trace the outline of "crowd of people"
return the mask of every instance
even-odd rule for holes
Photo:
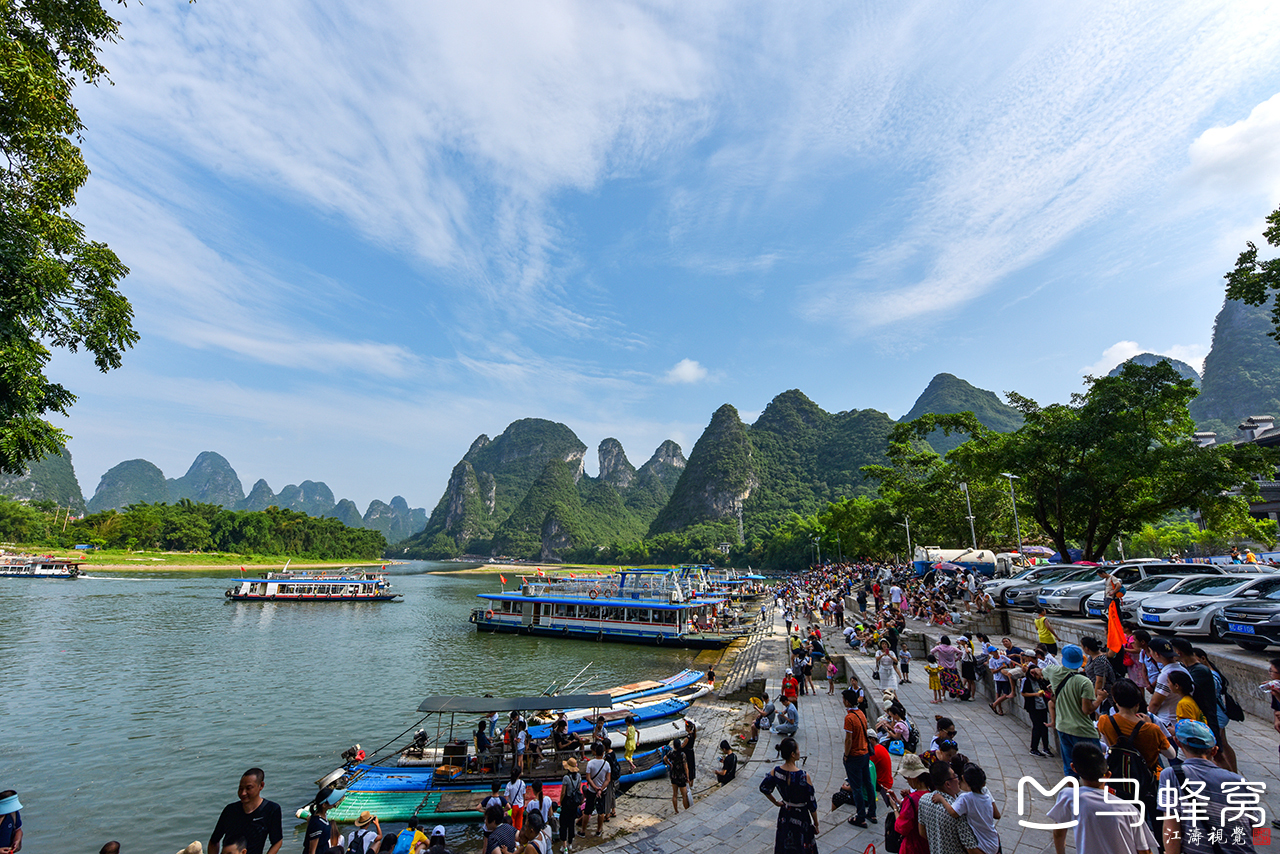
[[[1153,637],[1142,628],[1126,627],[1124,647],[1113,651],[1096,637],[1084,636],[1078,644],[1064,644],[1043,609],[1035,616],[1036,644],[1023,647],[1007,636],[995,643],[983,633],[940,637],[924,654],[932,704],[973,702],[979,684],[990,678],[995,693],[990,712],[1003,716],[1019,698],[1031,726],[1030,755],[1053,756],[1056,741],[1063,774],[1078,783],[1079,813],[1071,789],[1063,789],[1049,812],[1056,850],[1065,850],[1068,820],[1074,820],[1075,845],[1080,854],[1163,851],[1167,854],[1245,854],[1253,851],[1253,829],[1265,822],[1260,800],[1266,786],[1240,777],[1227,726],[1244,715],[1230,692],[1230,682],[1205,651],[1182,638]],[[914,717],[899,698],[899,686],[910,682],[910,655],[902,641],[910,618],[943,628],[991,605],[964,574],[918,579],[904,566],[865,564],[820,567],[775,589],[792,644],[821,666],[822,630],[841,633],[849,650],[869,657],[884,713],[868,722],[865,691],[853,675],[841,698],[845,707],[844,784],[832,797],[832,808],[848,803],[855,809],[849,823],[860,828],[876,822],[877,798],[891,811],[885,841],[899,854],[1001,854],[999,798],[988,789],[986,771],[959,747],[964,741],[952,717],[934,714],[934,733],[926,748]],[[779,745],[781,763],[764,778],[759,789],[779,806],[774,854],[817,852],[817,796],[810,777],[797,767],[798,741],[792,736]],[[753,737],[770,723],[773,704],[764,704],[753,725]],[[1275,729],[1280,733],[1280,683],[1271,687]],[[891,756],[897,755],[902,790],[894,790]],[[787,693],[796,656],[783,681],[784,703],[796,702]],[[1280,658],[1271,662],[1271,679],[1280,681]],[[1175,808],[1179,795],[1193,806],[1179,814]],[[841,607],[846,598],[859,603],[855,614]]]

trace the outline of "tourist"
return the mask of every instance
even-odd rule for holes
[[[1086,663],[1084,669],[1084,674],[1094,682],[1095,692],[1111,693],[1116,679],[1116,672],[1110,661],[1103,653],[1100,641],[1091,635],[1085,635],[1080,638],[1080,645],[1086,656]],[[1102,710],[1107,710],[1105,705]]]
[[[1188,673],[1175,671],[1169,674],[1169,683],[1176,701],[1175,710],[1175,729],[1177,721],[1190,720],[1206,723],[1206,718],[1201,708],[1192,695],[1194,690],[1194,682]]]
[[[597,836],[602,834],[604,820],[608,810],[606,789],[610,781],[610,770],[608,762],[604,758],[604,744],[597,740],[592,746],[593,758],[586,764],[585,775],[587,786],[585,794],[585,808],[581,820],[580,835],[586,838],[589,819],[592,814],[596,814]]]
[[[985,854],[999,854],[1002,845],[994,823],[1002,816],[986,788],[986,774],[978,765],[970,763],[964,767],[960,779],[962,792],[950,802],[943,792],[934,792],[931,803],[942,806],[951,817],[965,818],[978,841],[978,848]]]
[[[939,715],[935,717],[935,733],[931,740],[929,747],[930,750],[937,750],[942,742],[950,740],[955,742],[958,730],[953,720],[948,717]]]
[[[783,699],[792,703],[797,702],[800,688],[798,680],[794,676],[792,669],[788,668],[785,672],[781,688]]]
[[[909,669],[912,656],[909,650],[904,647],[897,652],[899,660],[899,667],[902,677],[901,684],[910,684]]]
[[[474,741],[478,770],[484,769],[492,746],[492,742],[487,732],[488,728],[488,721],[485,719],[481,719],[478,724],[474,737]]]
[[[1036,611],[1036,616],[1034,622],[1037,633],[1037,639],[1039,643],[1044,644],[1047,651],[1056,656],[1058,652],[1058,645],[1059,639],[1048,619],[1048,610],[1043,606],[1039,606]]]
[[[759,790],[779,809],[773,854],[817,854],[816,837],[818,821],[815,793],[810,776],[798,767],[799,749],[795,739],[786,737],[778,748],[783,762],[763,778]]]
[[[304,836],[304,854],[327,854],[333,834],[333,827],[326,817],[330,807],[342,798],[342,793],[334,790],[330,785],[320,790],[309,807],[310,813]]]
[[[1062,649],[1062,664],[1044,668],[1044,675],[1049,680],[1055,699],[1055,728],[1057,732],[1064,776],[1071,774],[1071,758],[1074,747],[1082,743],[1090,743],[1101,749],[1097,729],[1091,716],[1108,696],[1106,691],[1097,692],[1092,681],[1079,671],[1083,664],[1083,651],[1078,645],[1070,644]]]
[[[505,851],[513,851],[517,845],[516,838],[516,827],[504,821],[505,816],[503,810],[498,805],[490,805],[484,815],[485,835],[483,854],[501,854]],[[417,818],[410,818],[411,829],[416,830]],[[402,831],[401,837],[407,831]]]
[[[723,786],[735,779],[737,766],[737,756],[733,752],[729,741],[722,740],[719,746],[721,767],[715,771],[718,783]]]
[[[566,854],[570,851],[578,822],[580,809],[582,805],[582,780],[576,759],[571,757],[561,763],[566,772],[561,781],[561,791],[559,825],[559,839],[562,844],[562,853]]]
[[[1111,714],[1099,716],[1097,724],[1100,735],[1113,748],[1122,742],[1131,743],[1133,747],[1143,758],[1152,774],[1158,770],[1160,755],[1172,761],[1175,753],[1162,727],[1154,724],[1149,716],[1138,712],[1142,696],[1141,690],[1131,680],[1121,679],[1114,684],[1112,697],[1115,708]]]
[[[106,843],[99,849],[99,854],[120,854],[120,842],[112,840]],[[198,847],[196,854],[200,854],[203,850],[198,841],[191,844]],[[185,849],[178,854],[184,854]]]
[[[1175,735],[1186,756],[1180,766],[1167,768],[1160,774],[1160,787],[1186,791],[1199,790],[1203,795],[1201,818],[1197,821],[1185,818],[1191,811],[1184,807],[1181,821],[1176,813],[1163,819],[1163,837],[1166,854],[1244,854],[1253,852],[1253,820],[1237,807],[1233,810],[1230,803],[1232,790],[1243,791],[1239,786],[1245,780],[1240,775],[1222,768],[1213,761],[1217,748],[1212,730],[1204,723],[1183,719],[1176,724]],[[1210,830],[1221,836],[1221,842],[1210,839]],[[1263,811],[1260,805],[1255,811],[1261,824]],[[1232,819],[1228,821],[1227,812],[1234,812]]]
[[[356,820],[348,842],[348,851],[352,854],[372,854],[378,850],[378,842],[382,835],[378,817],[368,810],[363,810]],[[373,827],[369,827],[372,823]]]
[[[954,695],[962,695],[961,681],[956,666],[960,651],[957,647],[952,645],[948,636],[942,635],[939,642],[929,651],[937,657],[938,663],[942,669],[939,674],[943,690]]]
[[[853,799],[856,815],[848,821],[852,825],[865,828],[868,820],[875,821],[875,802],[874,797],[867,803],[871,788],[869,764],[870,760],[869,740],[867,735],[868,725],[865,715],[856,705],[856,694],[846,689],[841,695],[845,707],[843,761],[846,777]]]
[[[935,741],[936,746],[919,754],[926,767],[932,768],[934,763],[939,762],[952,763],[959,754],[959,748],[957,742],[949,738],[939,741]]]
[[[675,814],[679,813],[679,802],[682,800],[686,810],[690,808],[690,800],[688,792],[688,779],[684,753],[678,739],[672,739],[669,750],[663,757],[663,762],[667,765],[669,779],[672,789],[672,803]]]
[[[929,845],[919,833],[919,803],[921,798],[929,795],[930,789],[928,770],[919,756],[908,753],[903,756],[898,771],[909,787],[900,799],[895,793],[889,792],[888,797],[890,805],[896,810],[895,829],[902,837],[899,854],[929,854]]]
[[[535,810],[526,820],[524,827],[517,835],[516,850],[502,854],[550,854],[551,842],[551,829],[542,817],[541,813]]]
[[[225,838],[244,840],[247,854],[262,854],[267,840],[271,843],[267,854],[277,854],[283,842],[282,813],[279,805],[260,796],[265,784],[265,772],[259,768],[250,768],[240,779],[238,790],[239,800],[228,805],[224,808],[216,824],[207,848],[210,852],[219,850],[218,843]]]
[[[1104,567],[1098,567],[1095,573],[1100,581],[1104,581],[1103,604],[1103,615],[1109,614],[1111,602],[1116,601],[1117,607],[1123,602],[1124,586],[1122,581]]]
[[[976,692],[976,670],[975,655],[969,638],[963,636],[958,639],[958,648],[960,649],[959,666],[960,677],[964,687],[961,699],[966,700],[972,700]]]
[[[544,784],[540,781],[536,781],[528,785],[526,792],[526,802],[524,808],[525,821],[527,821],[531,813],[535,811],[541,816],[543,826],[549,826],[552,822],[554,803],[551,797],[544,793]]]
[[[1169,639],[1158,637],[1150,640],[1147,646],[1149,656],[1158,668],[1158,673],[1152,681],[1153,687],[1152,696],[1149,702],[1149,711],[1155,721],[1162,725],[1168,733],[1172,733],[1176,718],[1176,699],[1169,681],[1170,674],[1174,672],[1186,673],[1186,669],[1177,659],[1177,655]]]
[[[1109,775],[1107,764],[1101,748],[1094,743],[1084,742],[1075,745],[1071,770],[1083,783],[1075,793],[1070,786],[1059,792],[1056,802],[1047,813],[1048,819],[1062,826],[1053,830],[1053,841],[1057,854],[1065,854],[1067,831],[1074,821],[1075,850],[1081,854],[1106,851],[1110,854],[1155,854],[1157,846],[1155,837],[1134,806],[1111,796],[1100,781]]]
[[[616,756],[611,739],[607,735],[603,742],[604,758],[608,764],[610,777],[605,789],[605,797],[607,809],[605,820],[616,817],[616,792],[621,774],[621,766]]]
[[[1228,740],[1227,731],[1230,719],[1226,709],[1230,683],[1226,676],[1218,669],[1204,649],[1195,647],[1193,653],[1198,663],[1208,668],[1213,682],[1214,696],[1213,705],[1217,714],[1212,714],[1205,710],[1219,749],[1214,759],[1225,768],[1232,771],[1238,771],[1237,762],[1234,749]],[[1197,694],[1200,690],[1200,683],[1193,668],[1189,668],[1197,687]]]
[[[784,705],[773,728],[774,733],[784,736],[792,736],[798,731],[798,709],[794,701],[784,697],[783,701]]]
[[[953,803],[960,794],[960,779],[949,762],[934,762],[929,768],[929,777],[934,793],[933,797],[921,799],[918,803],[918,822],[921,836],[927,844],[930,854],[961,854],[981,847],[979,842],[970,825],[966,820],[955,815],[945,807]]]
[[[878,741],[874,730],[868,730],[868,743],[871,769],[874,769],[874,781],[874,790],[868,790],[867,795],[868,802],[873,805],[879,796],[886,792],[891,791],[893,786],[892,757],[885,746]],[[869,820],[875,821],[874,812],[869,811],[868,816]]]
[[[880,688],[884,690],[892,690],[896,691],[899,683],[900,674],[897,655],[892,651],[892,645],[888,638],[884,638],[879,641],[879,649],[876,655],[875,668]]]
[[[15,790],[7,790],[0,793],[0,851],[4,854],[15,854],[22,849],[23,834],[21,812],[22,806]]]
[[[444,827],[441,825],[437,825],[433,829],[429,839],[429,845],[425,854],[453,854],[447,843],[447,839]]]
[[[696,724],[691,720],[686,718],[684,722],[685,730],[685,737],[682,743],[682,749],[684,753],[689,782],[692,784],[696,779],[696,754],[695,750],[696,734]]]
[[[638,744],[638,730],[636,726],[637,720],[633,714],[626,717],[626,729],[624,745],[624,758],[629,765],[630,773],[634,774],[637,770],[634,760],[634,754]]]
[[[941,679],[940,675],[942,668],[937,662],[936,654],[930,653],[926,657],[925,671],[928,676],[928,687],[932,692],[933,696],[930,702],[936,704],[943,702],[943,696]]]
[[[509,780],[506,785],[504,791],[505,798],[509,806],[511,815],[511,822],[517,831],[521,828],[523,821],[523,813],[525,801],[526,785],[522,778],[523,771],[520,765],[516,765],[510,772]]]
[[[396,836],[392,854],[419,854],[420,846],[424,848],[429,844],[428,838],[419,828],[420,821],[415,815],[408,818],[407,827]],[[498,809],[499,822],[511,827],[506,821],[506,811],[492,805],[486,809],[486,820],[485,833],[487,838],[492,832],[488,827],[487,817],[493,809]]]
[[[835,689],[836,678],[838,674],[838,668],[833,659],[828,661],[826,668],[826,676],[828,684],[828,695],[834,695]]]
[[[753,721],[751,728],[751,737],[748,739],[749,743],[757,743],[760,730],[771,730],[776,710],[767,693],[762,693],[761,698],[761,703],[758,714]]]
[[[1033,666],[1028,669],[1021,686],[1021,695],[1024,699],[1024,709],[1027,713],[1032,725],[1031,742],[1029,751],[1030,755],[1039,757],[1052,756],[1048,731],[1048,704],[1045,688],[1041,681],[1043,677],[1041,669]]]
[[[247,848],[247,844],[243,837],[238,837],[234,838],[224,838],[219,854],[246,854]]]

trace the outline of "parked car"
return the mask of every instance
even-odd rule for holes
[[[1171,591],[1178,585],[1193,576],[1152,575],[1125,586],[1127,590],[1118,608],[1121,619],[1127,621],[1135,620],[1137,605],[1148,596]],[[1096,618],[1107,619],[1107,614],[1102,610],[1105,598],[1105,590],[1099,590],[1088,597],[1085,604],[1087,615]]]
[[[1137,620],[1136,607],[1142,599],[1154,592],[1172,592],[1172,584],[1151,586],[1142,585],[1140,580],[1153,577],[1168,578],[1185,578],[1202,575],[1217,575],[1233,573],[1236,567],[1231,565],[1197,564],[1142,561],[1121,564],[1108,570],[1120,578],[1127,588],[1122,604],[1119,609],[1122,620]],[[1078,608],[1084,616],[1107,618],[1102,609],[1105,593],[1105,582],[1095,580],[1087,584],[1073,584],[1071,595],[1060,600],[1068,605],[1073,604],[1075,596],[1088,590],[1088,594]],[[1053,605],[1045,605],[1053,611]]]
[[[1280,645],[1280,589],[1273,589],[1260,594],[1255,601],[1245,604],[1232,604],[1222,609],[1214,618],[1214,624],[1220,637],[1225,640],[1230,640],[1246,650],[1257,652],[1265,650],[1268,645]]]
[[[1138,606],[1139,621],[1142,625],[1161,631],[1175,632],[1181,635],[1198,635],[1218,639],[1218,630],[1213,618],[1228,606],[1242,605],[1280,591],[1280,578],[1273,574],[1230,574],[1191,579],[1171,593],[1160,594],[1146,598]]]
[[[1017,586],[1035,581],[1041,581],[1051,574],[1062,573],[1063,567],[1059,564],[1045,564],[1026,569],[1013,577],[988,581],[983,584],[982,589],[989,594],[996,603],[1003,603],[1005,593],[1010,587]]]
[[[1069,582],[1056,582],[1041,588],[1038,593],[1037,603],[1052,612],[1083,616],[1088,616],[1085,602],[1094,593],[1105,589],[1105,581],[1097,578],[1096,569],[1103,568],[1120,579],[1127,587],[1150,574],[1145,567],[1160,564],[1146,560],[1127,562],[1117,565],[1093,568],[1093,573],[1085,579]]]
[[[1045,584],[1065,584],[1069,582],[1086,580],[1094,576],[1095,567],[1079,567],[1072,564],[1065,567],[1059,567],[1058,571],[1035,580],[1027,581],[1006,590],[1004,600],[1006,606],[1032,611],[1038,607],[1038,594]]]

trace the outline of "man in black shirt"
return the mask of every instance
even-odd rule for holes
[[[260,797],[266,777],[261,768],[250,768],[240,779],[238,791],[239,800],[226,806],[220,816],[210,839],[207,851],[217,853],[220,849],[218,843],[224,839],[229,842],[242,838],[246,845],[245,854],[263,854],[265,843],[269,840],[271,844],[267,854],[277,854],[282,844],[282,815],[280,805]]]

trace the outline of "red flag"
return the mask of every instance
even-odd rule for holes
[[[537,568],[537,575],[540,576],[545,576],[546,574],[541,568]]]
[[[602,577],[602,573],[598,570],[596,570],[596,575]]]
[[[1113,599],[1110,604],[1108,615],[1107,648],[1113,653],[1119,652],[1125,645],[1127,640],[1118,611],[1116,600]]]
[[[243,566],[240,567],[240,571],[242,574],[242,576],[245,572],[245,567]]]
[[[503,585],[507,584],[507,580],[504,575],[500,574],[500,578]]]
[[[574,574],[570,572],[569,574],[568,572],[568,577],[572,579],[575,578]]]

